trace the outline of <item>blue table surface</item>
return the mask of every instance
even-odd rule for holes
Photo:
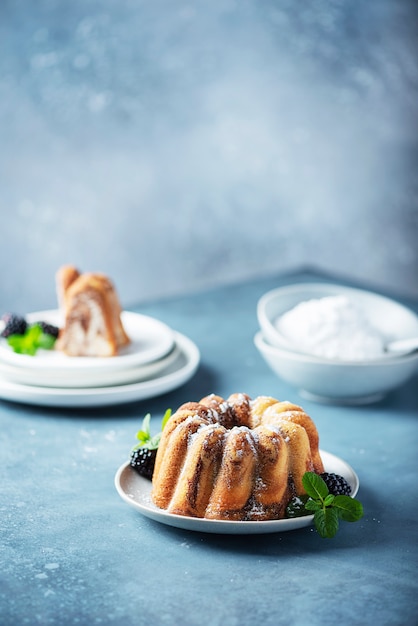
[[[355,407],[323,405],[299,398],[297,391],[276,378],[254,348],[253,337],[258,328],[255,309],[258,298],[270,288],[295,282],[319,280],[336,282],[330,277],[307,271],[220,288],[208,292],[142,305],[135,310],[158,318],[192,339],[201,350],[201,364],[195,376],[181,388],[151,400],[97,409],[54,409],[0,401],[0,506],[1,512],[0,625],[33,624],[191,625],[204,624],[212,626],[338,624],[417,625],[418,608],[417,559],[417,469],[418,379],[414,378],[377,404]],[[152,412],[152,429],[158,430],[163,411],[213,392],[225,397],[240,390],[253,397],[264,394],[301,404],[314,419],[320,432],[321,448],[342,457],[356,470],[361,481],[358,497],[365,507],[364,519],[354,524],[342,523],[336,538],[323,540],[312,527],[285,533],[243,536],[206,534],[172,528],[144,517],[121,500],[114,487],[115,470],[128,458],[144,414]],[[402,300],[418,312],[418,302]]]

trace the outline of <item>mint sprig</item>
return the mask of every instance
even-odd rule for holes
[[[326,538],[331,538],[335,536],[338,530],[340,519],[345,521],[352,522],[358,521],[363,515],[363,506],[357,499],[344,495],[334,495],[329,493],[328,487],[323,479],[317,474],[313,472],[306,472],[302,478],[302,482],[306,492],[309,497],[305,504],[305,509],[313,513],[315,526],[321,537]]]
[[[56,338],[51,335],[44,333],[40,325],[35,323],[28,328],[24,334],[13,334],[6,338],[8,343],[16,353],[29,355],[34,356],[39,348],[48,350],[53,348]]]
[[[137,432],[136,436],[139,442],[132,450],[135,450],[141,447],[145,447],[151,450],[157,449],[161,438],[162,432],[166,424],[172,413],[171,409],[167,409],[164,414],[161,425],[161,431],[155,435],[151,436],[150,428],[151,414],[147,413],[144,418],[142,424],[142,428]]]

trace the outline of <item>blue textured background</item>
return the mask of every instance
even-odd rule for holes
[[[0,212],[2,226],[0,308],[23,312],[56,306],[54,274],[61,263],[73,262],[83,270],[103,270],[114,279],[124,305],[310,265],[407,294],[418,295],[418,136],[418,80],[416,11],[414,2],[319,0],[302,4],[287,0],[198,1],[82,0],[2,0],[0,4]]]

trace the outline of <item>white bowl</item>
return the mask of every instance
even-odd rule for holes
[[[273,346],[266,341],[260,331],[255,336],[254,341],[257,348],[267,363],[278,376],[298,389],[301,395],[310,399],[325,402],[336,402],[346,404],[362,404],[374,402],[379,400],[390,391],[405,383],[411,377],[418,368],[418,358],[416,354],[403,357],[364,362],[351,362],[329,361],[280,348]]]
[[[302,353],[284,343],[276,329],[275,322],[282,314],[291,309],[300,302],[332,295],[345,295],[362,306],[371,322],[388,340],[401,339],[418,335],[418,316],[408,308],[388,298],[364,290],[354,289],[332,284],[313,284],[309,283],[289,286],[272,290],[261,297],[257,307],[257,315],[262,330],[255,337],[255,345],[265,360],[279,377],[298,388],[305,397],[325,401],[336,401],[346,403],[362,403],[375,401],[407,381],[418,369],[418,353],[400,356],[385,355],[381,358],[359,361],[332,360]]]
[[[317,283],[305,283],[275,289],[268,292],[261,297],[257,305],[257,316],[262,332],[269,343],[278,347],[291,348],[276,329],[276,322],[280,316],[302,302],[329,296],[343,295],[361,307],[372,325],[389,341],[414,337],[418,337],[418,317],[413,311],[393,300],[369,291],[351,288],[335,284]]]

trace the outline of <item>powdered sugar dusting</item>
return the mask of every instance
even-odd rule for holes
[[[384,337],[369,321],[361,308],[345,296],[328,296],[323,298],[309,300],[300,303],[279,318],[276,323],[277,328],[292,345],[306,353],[330,359],[357,360],[355,361],[381,357],[384,353]]]

